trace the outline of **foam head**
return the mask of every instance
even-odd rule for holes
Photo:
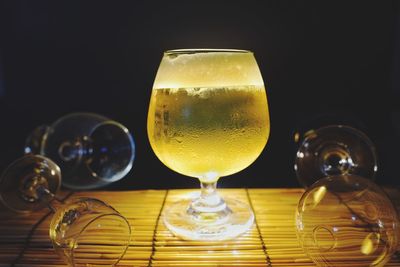
[[[182,49],[178,50],[172,50],[165,52],[159,67],[154,84],[153,89],[168,88],[209,87],[234,86],[264,86],[262,77],[254,56],[252,52],[244,50],[234,50],[202,49]]]

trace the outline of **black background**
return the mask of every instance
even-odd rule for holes
[[[133,168],[128,176],[107,188],[114,189],[198,187],[196,180],[179,175],[165,167],[156,157],[150,147],[146,132],[147,111],[152,85],[163,51],[178,48],[236,48],[253,50],[266,83],[271,117],[271,134],[265,150],[255,163],[242,172],[220,180],[221,187],[299,187],[293,168],[296,145],[292,140],[295,128],[304,126],[306,121],[327,113],[335,114],[361,128],[377,146],[380,165],[377,180],[379,184],[399,185],[400,113],[399,105],[400,93],[398,34],[398,5],[396,1],[241,1],[236,3],[229,1],[28,1],[3,1],[0,5],[1,32],[0,77],[0,163],[1,170],[13,160],[22,155],[25,138],[36,125],[53,122],[61,116],[71,112],[84,111],[95,112],[119,121],[131,130],[136,142],[137,153]]]

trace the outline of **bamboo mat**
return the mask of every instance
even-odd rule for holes
[[[180,240],[172,235],[164,226],[161,218],[164,207],[188,194],[195,192],[195,190],[154,190],[111,192],[74,192],[70,198],[88,196],[102,200],[108,203],[125,216],[133,227],[132,238],[128,251],[120,262],[118,266],[263,266],[293,266],[298,267],[314,265],[303,252],[297,241],[294,226],[294,211],[303,189],[220,189],[222,195],[233,195],[239,199],[250,204],[256,215],[256,222],[247,233],[233,240],[221,242],[214,242],[210,243]],[[16,215],[0,209],[0,266],[25,266],[30,267],[45,266],[66,266],[54,251],[48,236],[48,227],[52,215],[46,210],[41,211],[26,215]],[[385,266],[400,266],[400,259],[393,259]],[[393,201],[399,208],[398,191],[391,193],[398,198]],[[34,225],[40,222],[34,230],[30,239],[26,239]],[[66,192],[61,192],[61,198],[66,196]]]

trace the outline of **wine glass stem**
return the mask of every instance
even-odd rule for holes
[[[321,170],[326,176],[333,175],[342,175],[351,172],[355,165],[353,161],[350,153],[347,147],[343,145],[339,144],[335,144],[331,145],[328,145],[322,148],[320,155],[321,166]]]
[[[74,160],[79,160],[86,156],[90,155],[92,153],[91,142],[90,138],[86,136],[82,138],[77,138],[76,140],[72,141],[66,141],[61,144],[58,151],[60,156],[62,160],[66,161],[66,162]]]
[[[220,218],[225,216],[232,212],[230,210],[227,206],[225,202],[219,195],[217,191],[217,182],[205,182],[201,181],[201,193],[199,197],[192,202],[187,212],[192,215],[201,217],[205,214],[209,215],[212,214],[216,214]]]
[[[55,195],[55,194],[50,191],[47,187],[43,186],[40,186],[36,189],[40,198],[47,198],[47,206],[54,214],[56,210],[52,204],[51,204],[53,200],[54,200],[62,204],[64,203],[64,201],[56,196]]]
[[[201,182],[201,193],[200,198],[203,204],[204,204],[211,207],[218,205],[222,200],[217,192],[216,188],[217,186],[217,182],[207,183],[205,182]]]

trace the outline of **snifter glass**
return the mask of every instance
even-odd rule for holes
[[[102,187],[121,179],[131,170],[135,155],[135,144],[132,136],[127,128],[123,125],[106,117],[92,113],[71,113],[60,118],[49,126],[45,125],[38,127],[27,137],[25,148],[25,153],[30,154],[39,154],[47,157],[54,161],[61,169],[63,176],[62,184],[66,187],[75,190],[92,189]]]
[[[221,198],[216,189],[218,179],[241,171],[253,163],[265,147],[270,132],[269,114],[266,93],[262,77],[253,53],[245,50],[219,49],[181,49],[164,52],[154,83],[149,108],[147,125],[148,135],[152,148],[159,159],[167,166],[178,173],[200,179],[201,191],[199,195],[185,198],[166,208],[162,218],[168,229],[181,238],[192,240],[223,240],[233,238],[247,231],[253,224],[254,214],[248,205],[239,201],[233,196]]]
[[[129,222],[117,210],[100,200],[92,198],[77,198],[65,203],[56,196],[61,184],[61,170],[51,159],[38,155],[29,154],[11,163],[0,177],[0,203],[8,209],[17,213],[29,213],[48,206],[54,213],[50,224],[49,233],[54,249],[69,266],[115,266],[125,254],[129,246],[131,230]],[[54,209],[53,200],[61,203]]]
[[[399,232],[398,218],[395,207],[382,189],[370,180],[353,174],[341,174],[341,175],[325,177],[317,181],[306,190],[299,201],[295,214],[296,232],[299,242],[305,252],[317,266],[335,267],[340,266],[362,267],[369,266],[384,266],[395,252],[398,244]]]

